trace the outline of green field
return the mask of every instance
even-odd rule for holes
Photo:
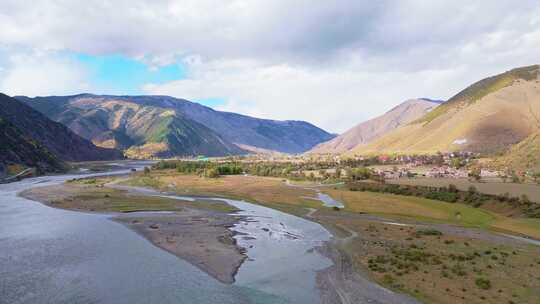
[[[341,201],[346,205],[345,211],[370,213],[394,217],[415,219],[458,224],[465,226],[471,226],[484,228],[488,227],[496,220],[496,216],[484,210],[468,206],[463,204],[442,202],[423,198],[381,193],[350,191],[335,189],[323,189],[324,192]]]

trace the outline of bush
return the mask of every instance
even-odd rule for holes
[[[483,278],[477,278],[475,281],[476,286],[481,289],[487,290],[491,288],[491,284],[490,280]]]
[[[394,277],[388,274],[384,275],[383,279],[383,283],[386,284],[390,285],[394,283],[395,281]]]
[[[423,230],[419,230],[415,233],[418,237],[419,235],[434,236],[439,236],[443,235],[443,233],[435,229],[421,229]]]
[[[211,169],[206,169],[204,172],[204,177],[211,178],[218,178],[220,176],[219,171],[214,168],[209,168]]]

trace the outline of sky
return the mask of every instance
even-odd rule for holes
[[[540,63],[540,6],[536,0],[481,0],[471,1],[381,0],[375,1],[353,0],[318,1],[296,0],[227,1],[193,0],[120,0],[116,1],[40,0],[29,1],[3,0],[0,6],[0,91],[10,95],[45,96],[83,93],[130,95],[152,94],[169,95],[194,101],[219,109],[270,119],[306,120],[331,132],[340,133],[360,122],[381,114],[407,99],[421,97],[448,99],[473,82],[515,67]]]

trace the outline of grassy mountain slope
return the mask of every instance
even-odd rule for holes
[[[448,101],[418,120],[395,130],[368,145],[354,148],[350,154],[402,153],[433,153],[439,151],[470,151],[491,154],[507,150],[511,146],[523,140],[531,134],[540,130],[540,66],[536,65],[516,69],[480,81],[470,86],[453,97]]]
[[[217,111],[199,104],[167,96],[117,96],[83,94],[72,96],[56,96],[33,98],[17,97],[51,118],[68,126],[78,134],[93,141],[102,146],[115,146],[123,149],[142,145],[130,135],[132,122],[123,118],[137,116],[140,124],[153,113],[171,111],[181,120],[184,120],[184,126],[193,125],[192,131],[197,130],[201,131],[201,141],[196,145],[215,145],[220,146],[220,155],[244,153],[245,150],[270,150],[291,153],[304,152],[319,143],[334,138],[332,135],[308,123],[300,121],[279,121],[260,119],[233,113]],[[207,147],[213,156],[216,148]],[[182,151],[189,151],[188,141]],[[214,134],[212,140],[208,141],[210,132]],[[110,112],[120,112],[112,116]]]
[[[38,142],[50,152],[62,160],[67,161],[109,160],[122,158],[122,155],[118,151],[96,147],[89,141],[77,135],[61,124],[51,120],[41,113],[21,102],[4,94],[0,94],[0,117],[12,124],[26,137]]]
[[[140,105],[154,106],[174,110],[218,133],[225,140],[252,151],[261,150],[266,150],[289,153],[303,153],[318,144],[333,138],[333,135],[307,122],[301,121],[280,121],[256,118],[229,112],[217,111],[205,106],[182,99],[165,96],[103,96],[103,98],[112,98],[130,101]]]
[[[408,100],[404,102],[382,115],[359,124],[333,139],[329,141],[319,144],[306,153],[324,154],[328,153],[332,154],[345,152],[360,145],[364,145],[377,139],[400,126],[407,124],[418,119],[438,106],[442,102],[419,98]]]
[[[225,141],[217,134],[203,125],[196,122],[173,110],[147,105],[140,105],[124,99],[95,97],[91,95],[80,95],[75,97],[39,98],[26,100],[31,105],[53,119],[62,123],[78,134],[90,140],[97,146],[124,149],[128,157],[135,158],[164,157],[198,155],[218,156],[244,153],[241,149]]]
[[[63,169],[64,165],[61,161],[38,142],[26,136],[16,127],[5,119],[0,116],[0,177],[3,175],[8,175],[8,167],[15,166],[21,168],[32,167],[37,169],[39,173],[59,171]]]
[[[499,167],[506,167],[514,169],[523,169],[536,171],[540,171],[540,132],[535,132],[519,143],[515,145],[506,153],[502,157],[498,157],[494,162],[495,165]]]

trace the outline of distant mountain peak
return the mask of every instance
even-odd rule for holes
[[[253,147],[262,151],[275,151],[289,153],[301,153],[321,142],[333,138],[333,135],[307,122],[292,120],[282,121],[256,118],[230,112],[223,112],[183,99],[167,96],[151,95],[131,96],[98,95],[90,94],[80,94],[69,96],[57,96],[30,98],[21,96],[17,97],[51,118],[68,126],[78,134],[100,145],[113,145],[126,149],[131,147],[144,146],[149,149],[137,149],[132,151],[148,154],[159,150],[160,155],[175,156],[202,154],[213,156],[245,153],[241,146]],[[166,140],[168,145],[145,145],[149,143],[162,142]],[[153,132],[154,136],[146,137],[141,133]],[[166,119],[160,116],[167,112]],[[138,105],[136,109],[127,105]],[[189,133],[188,137],[179,138]]]
[[[358,146],[367,144],[400,126],[406,124],[419,118],[439,105],[439,103],[426,98],[417,98],[415,99],[409,99],[401,103],[382,115],[361,123],[350,129],[344,133],[329,141],[318,145],[308,152],[317,154],[324,153],[330,153],[332,154],[345,152]]]
[[[540,65],[532,65],[514,69],[477,81],[459,92],[447,101],[417,120],[408,125],[402,126],[365,146],[352,150],[351,154],[402,153],[419,154],[434,153],[438,151],[466,151],[490,154],[503,152],[513,145],[523,140],[540,129]]]

